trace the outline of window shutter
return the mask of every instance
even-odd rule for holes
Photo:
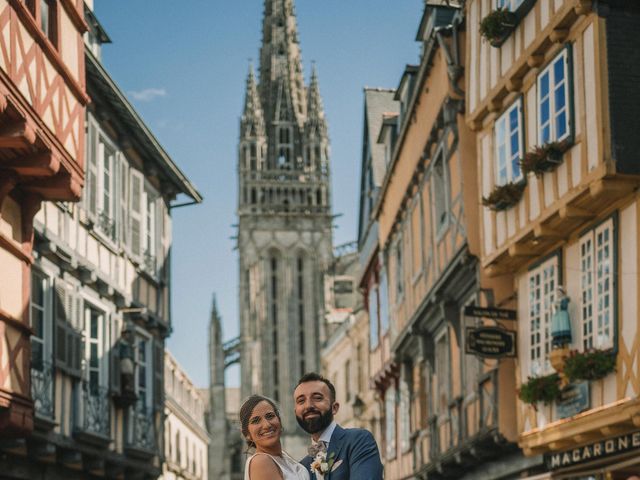
[[[164,348],[162,340],[154,339],[153,344],[153,390],[154,408],[156,412],[162,412],[164,407],[164,392],[163,385],[164,363]]]
[[[130,247],[132,255],[139,257],[141,253],[143,218],[143,177],[141,173],[132,169],[130,171],[130,207],[129,211],[130,215]]]
[[[95,218],[97,211],[98,187],[97,161],[96,148],[96,130],[95,125],[92,121],[88,121],[88,128],[87,151],[87,166],[86,170],[87,184],[85,188],[87,193],[86,196],[86,207],[91,217]]]
[[[119,238],[121,245],[128,246],[128,222],[127,213],[129,208],[128,197],[128,188],[129,184],[128,180],[129,176],[128,167],[125,157],[120,152],[118,155],[118,181],[119,189],[117,207],[119,214],[118,224],[119,226]]]
[[[67,286],[65,282],[60,279],[56,278],[54,289],[54,306],[55,328],[54,356],[56,367],[64,371],[66,371],[68,365],[67,358],[68,347],[67,346],[68,317],[67,306]]]
[[[68,351],[67,362],[67,373],[71,376],[77,378],[81,378],[82,374],[82,363],[84,348],[84,339],[83,335],[84,327],[84,321],[82,300],[79,296],[70,294],[68,297],[68,303],[71,320],[67,327],[67,347]]]

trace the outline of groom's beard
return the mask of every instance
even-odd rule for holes
[[[323,413],[316,409],[309,411],[305,412],[305,414],[312,412],[320,414],[315,418],[306,419],[302,417],[296,416],[296,419],[301,428],[310,434],[313,434],[321,432],[329,426],[333,420],[333,414],[331,410],[329,410]]]

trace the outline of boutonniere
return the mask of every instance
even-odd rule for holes
[[[338,465],[342,463],[342,460],[335,462],[335,452],[331,452],[327,459],[327,451],[319,451],[314,458],[314,459],[310,466],[311,470],[315,475],[317,480],[324,480],[324,476],[328,473],[332,472]]]

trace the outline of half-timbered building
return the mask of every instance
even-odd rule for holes
[[[366,368],[371,379],[368,391],[359,394],[361,423],[371,430],[382,452],[385,444],[382,421],[382,402],[377,399],[377,387],[381,386],[380,381],[386,379],[385,369],[391,364],[389,346],[389,320],[387,286],[387,274],[380,260],[378,237],[378,224],[373,210],[376,203],[390,158],[390,153],[378,139],[383,124],[392,122],[399,112],[399,103],[394,99],[395,91],[391,89],[364,88],[364,104],[359,214],[358,235],[358,246],[360,270],[358,284],[363,296],[363,307],[362,315],[368,319],[368,340],[365,348],[367,353]]]
[[[465,122],[465,15],[459,7],[426,5],[417,37],[422,46],[419,65],[406,67],[395,95],[400,107],[398,116],[384,118],[379,138],[389,153],[389,163],[379,200],[374,208],[379,227],[379,242],[383,265],[388,277],[389,325],[389,360],[375,380],[383,400],[385,439],[383,453],[387,478],[513,478],[536,468],[542,458],[527,459],[518,451],[514,389],[514,358],[482,359],[466,353],[466,329],[488,322],[464,316],[466,306],[490,306],[500,299],[491,294],[499,280],[488,279],[479,268],[479,233],[475,136]]]
[[[637,455],[640,419],[638,362],[639,214],[639,174],[637,121],[639,112],[640,42],[634,33],[640,30],[640,13],[635,2],[566,0],[542,1],[515,0],[494,2],[474,0],[467,2],[468,27],[467,124],[477,132],[479,194],[486,206],[480,207],[482,228],[481,267],[497,278],[506,278],[509,291],[499,293],[518,314],[518,363],[516,371],[521,398],[517,410],[519,443],[527,456],[545,453],[550,478],[627,478],[639,471]],[[482,39],[477,25],[493,17],[498,6],[510,11],[498,38]]]
[[[0,438],[26,434],[33,429],[33,403],[30,391],[31,346],[29,342],[34,320],[29,308],[31,269],[34,260],[33,245],[33,218],[44,200],[75,201],[80,198],[83,181],[84,155],[84,114],[88,98],[85,91],[83,33],[86,29],[82,1],[5,1],[0,2],[0,269],[0,407]]]
[[[29,274],[32,287],[25,304],[30,320],[30,393],[34,403],[33,432],[3,446],[10,455],[0,457],[3,474],[13,478],[157,478],[161,472],[164,417],[164,341],[171,331],[170,290],[171,210],[179,193],[198,203],[202,198],[157,141],[100,62],[100,47],[108,38],[90,8],[85,6],[84,19],[89,28],[81,55],[83,77],[91,102],[80,118],[87,137],[81,146],[85,153],[85,184],[79,204],[71,202],[78,197],[54,197],[59,202],[44,202],[34,221],[33,265]],[[42,2],[37,5],[57,5],[59,13],[67,10],[70,2]]]

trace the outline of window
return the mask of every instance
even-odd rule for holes
[[[116,230],[116,207],[115,209],[116,200],[115,189],[116,157],[114,148],[106,141],[104,137],[100,136],[98,147],[98,169],[99,173],[98,192],[98,205],[99,209],[98,224],[101,231],[111,240],[115,240]]]
[[[297,260],[297,281],[298,303],[298,318],[299,326],[298,324],[299,342],[300,366],[300,377],[306,372],[305,355],[306,350],[305,347],[305,311],[304,268],[304,258],[300,255]]]
[[[401,238],[396,242],[395,251],[395,271],[396,293],[396,305],[400,301],[403,295],[404,290],[404,286],[403,282],[404,280],[403,263],[402,242]]]
[[[385,408],[385,432],[386,454],[387,459],[394,459],[396,456],[396,388],[392,385],[386,390],[384,402]]]
[[[373,350],[377,348],[379,341],[379,333],[378,324],[379,320],[378,315],[379,315],[378,308],[378,292],[377,287],[373,286],[369,289],[368,296],[368,307],[370,327],[370,349]]]
[[[522,173],[520,167],[520,161],[523,156],[522,98],[520,98],[497,120],[494,131],[495,145],[495,161],[496,185],[503,185],[510,182],[516,182],[522,179]]]
[[[291,126],[277,126],[278,151],[277,166],[279,168],[290,168],[293,157],[292,130]]]
[[[46,297],[48,289],[48,278],[38,272],[32,271],[30,306],[30,315],[31,327],[33,332],[31,336],[31,355],[32,369],[42,370],[49,359],[49,341],[50,335],[48,327],[49,321],[45,318],[46,312]]]
[[[537,79],[538,125],[538,141],[540,145],[555,141],[559,142],[568,138],[570,133],[569,89],[570,81],[569,58],[568,49],[565,49],[544,69]]]
[[[90,394],[97,394],[100,388],[105,386],[104,374],[102,365],[104,356],[104,313],[89,305],[86,305],[84,310],[85,314],[85,359],[86,363],[85,378],[88,383]]]
[[[614,242],[613,219],[610,219],[580,238],[581,289],[580,319],[582,327],[582,343],[584,349],[613,347],[613,339],[614,299],[613,282]]]
[[[449,397],[450,369],[449,371],[450,363],[447,331],[445,330],[440,333],[436,340],[435,351],[435,372],[437,379],[434,405],[437,413],[444,416],[448,411]]]
[[[399,408],[399,413],[400,417],[399,421],[400,425],[400,446],[402,452],[407,452],[410,448],[411,444],[410,437],[410,389],[407,381],[403,379],[400,383]]]
[[[379,298],[379,302],[380,330],[380,334],[383,335],[388,331],[389,325],[389,313],[388,290],[387,277],[386,272],[383,268],[380,273]]]
[[[136,346],[135,351],[137,368],[135,382],[137,395],[139,404],[146,410],[150,410],[152,399],[151,377],[152,373],[151,356],[151,339],[144,335],[139,334],[136,339]]]
[[[448,184],[448,175],[445,168],[447,168],[444,157],[443,150],[440,150],[436,156],[433,164],[431,181],[432,185],[434,208],[434,220],[436,232],[440,235],[444,232],[448,224],[449,217]]]
[[[148,272],[155,273],[156,269],[156,256],[157,234],[157,205],[155,193],[151,191],[148,185],[144,193],[146,207],[145,210],[144,246],[145,267]]]
[[[507,9],[513,12],[517,10],[519,6],[523,4],[525,0],[496,0],[496,7],[498,8]]]
[[[57,17],[56,4],[55,0],[39,0],[40,14],[40,27],[45,36],[49,39],[54,46],[56,45],[57,37]]]
[[[279,401],[279,376],[278,347],[278,264],[278,260],[274,255],[270,260],[271,291],[270,293],[271,327],[272,342],[273,374],[272,378],[273,390],[273,396],[274,400]]]
[[[548,373],[551,369],[548,358],[551,347],[550,327],[553,305],[559,280],[558,275],[558,257],[554,256],[529,272],[528,279],[529,319],[529,335],[530,371],[532,375],[537,376]]]

